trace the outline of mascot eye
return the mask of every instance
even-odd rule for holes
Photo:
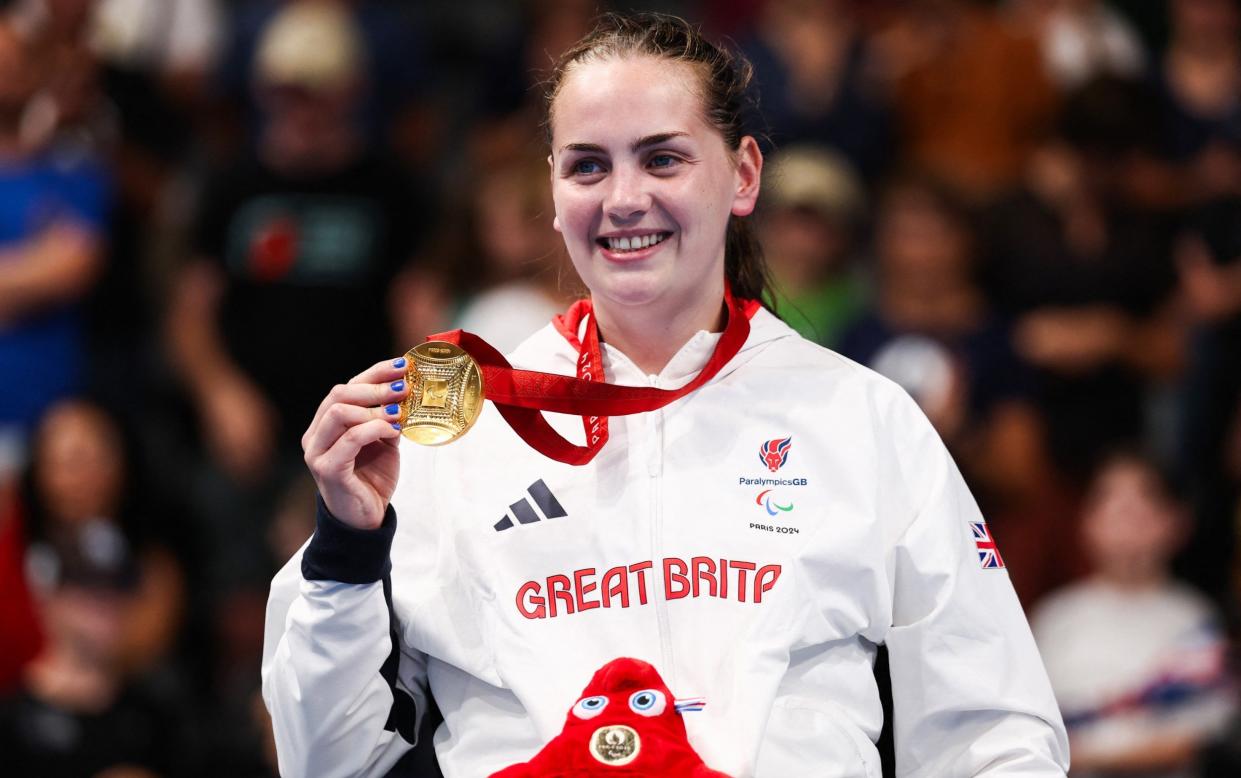
[[[666,697],[661,691],[650,689],[634,693],[630,698],[629,703],[632,710],[642,716],[653,717],[662,714],[666,706]]]
[[[599,715],[608,704],[608,698],[605,696],[594,696],[579,700],[574,706],[572,710],[574,715],[582,719],[589,719]]]

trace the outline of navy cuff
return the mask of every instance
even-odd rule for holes
[[[387,507],[382,524],[378,528],[370,530],[357,529],[343,523],[331,514],[320,496],[316,496],[316,530],[304,552],[301,565],[303,577],[307,580],[325,580],[353,584],[367,584],[380,581],[390,573],[391,567],[390,553],[396,527],[396,515],[391,505]]]

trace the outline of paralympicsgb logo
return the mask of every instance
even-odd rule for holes
[[[761,446],[759,451],[760,461],[772,472],[776,472],[787,463],[791,445],[791,436],[781,439],[775,439],[764,442]]]

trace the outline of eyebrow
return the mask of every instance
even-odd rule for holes
[[[644,136],[631,144],[631,150],[636,152],[646,147],[659,144],[678,137],[688,137],[689,133],[678,131],[671,131]],[[570,143],[562,147],[562,151],[573,151],[599,153],[606,150],[598,144],[586,143]]]

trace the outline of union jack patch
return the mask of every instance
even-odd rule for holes
[[[969,522],[977,550],[981,569],[1003,569],[1005,565],[999,552],[998,547],[985,522]]]

